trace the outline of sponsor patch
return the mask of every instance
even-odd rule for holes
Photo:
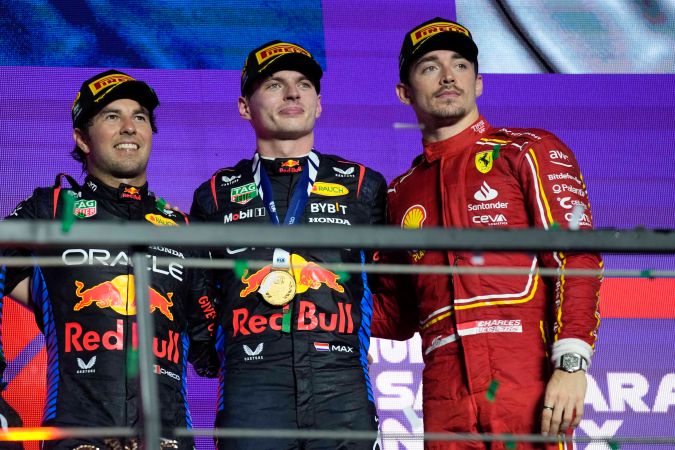
[[[486,333],[522,333],[522,324],[520,319],[504,320],[495,320],[480,320],[461,323],[457,325],[458,334],[461,336],[465,336]]]
[[[265,359],[264,358],[261,353],[262,353],[265,344],[261,342],[257,345],[255,349],[251,349],[248,345],[244,344],[243,347],[244,352],[247,356],[244,357],[244,361],[259,360]]]
[[[489,201],[495,199],[498,195],[498,191],[492,188],[488,185],[485,180],[479,190],[474,193],[474,199],[481,201]]]
[[[82,219],[91,217],[97,214],[97,200],[75,200],[74,205],[73,214],[77,217]]]
[[[255,54],[257,60],[259,65],[260,65],[270,58],[284,54],[289,53],[300,53],[306,56],[311,58],[311,54],[304,49],[296,45],[288,43],[276,43],[262,49]]]
[[[258,196],[258,191],[256,186],[253,182],[244,185],[232,188],[230,192],[231,195],[230,198],[233,203],[246,204],[254,198]]]
[[[342,169],[338,167],[333,167],[336,176],[342,178],[353,178],[354,176],[355,169],[353,166],[346,169]]]
[[[321,182],[314,182],[312,189],[312,193],[317,195],[334,197],[348,195],[349,191],[346,187],[340,184],[335,183]]]
[[[145,217],[146,220],[156,226],[178,226],[174,220],[155,214],[146,214]]]
[[[493,150],[489,150],[487,151],[483,151],[476,153],[475,158],[475,166],[479,172],[484,173],[488,173],[492,169],[493,163]]]
[[[422,228],[427,217],[427,213],[425,209],[422,205],[417,204],[408,208],[403,217],[401,223],[401,227],[405,229],[417,229]],[[415,249],[410,251],[414,262],[419,262],[425,254],[426,250],[417,250]]]

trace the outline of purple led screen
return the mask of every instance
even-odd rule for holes
[[[675,75],[512,75],[484,74],[484,95],[479,101],[480,111],[495,126],[538,127],[554,132],[574,150],[587,183],[596,227],[634,228],[673,228],[675,221],[675,167],[672,148],[675,141]],[[422,147],[419,131],[413,128],[394,128],[393,123],[415,123],[413,112],[396,100],[397,58],[403,33],[414,25],[435,15],[454,18],[454,2],[406,2],[404,10],[399,2],[326,2],[322,3],[325,70],[322,88],[323,113],[316,127],[316,149],[325,153],[335,153],[378,169],[389,180],[407,169]],[[149,172],[150,189],[188,211],[194,189],[217,169],[253,155],[255,139],[248,123],[239,117],[235,103],[239,94],[239,70],[138,69],[118,67],[154,86],[162,103],[157,112],[158,133],[155,137]],[[673,436],[675,419],[675,294],[662,300],[673,304],[673,315],[664,319],[613,318],[602,321],[598,351],[591,368],[585,418],[579,435]],[[36,186],[51,185],[57,172],[64,171],[81,179],[79,165],[68,156],[72,146],[70,108],[81,81],[108,67],[25,67],[0,66],[0,216],[4,216]],[[418,338],[406,343],[375,341],[371,376],[384,432],[410,432],[421,419],[421,359]],[[198,379],[191,371],[189,392],[194,425],[199,428],[212,426],[216,392],[215,382]],[[606,268],[674,269],[674,256],[606,256]],[[422,449],[421,442],[387,442],[385,449]],[[200,448],[212,448],[209,439],[199,439]],[[578,446],[591,450],[609,447],[598,445]],[[621,448],[637,449],[641,447],[625,445]]]

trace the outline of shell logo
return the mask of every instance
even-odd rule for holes
[[[422,226],[427,217],[425,208],[421,205],[417,204],[410,207],[405,213],[402,220],[401,226],[404,228],[413,229],[422,228]]]

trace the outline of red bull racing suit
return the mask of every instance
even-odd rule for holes
[[[365,274],[353,274],[347,279],[323,267],[328,262],[366,262],[371,257],[359,249],[317,250],[286,249],[291,254],[292,272],[296,282],[296,294],[288,307],[289,328],[284,329],[284,308],[266,303],[257,291],[272,265],[259,270],[250,270],[241,275],[228,272],[221,275],[222,296],[219,300],[219,322],[223,332],[218,341],[223,348],[224,358],[216,425],[223,427],[277,429],[378,430],[367,364],[372,307],[371,292]],[[382,175],[359,164],[316,153],[320,161],[316,179],[300,220],[301,224],[333,224],[345,226],[384,223],[386,184]],[[219,170],[195,192],[191,214],[203,220],[227,224],[244,223],[271,223],[254,181],[251,160],[243,160],[234,167]],[[281,218],[285,217],[291,196],[303,170],[307,170],[306,158],[263,159],[262,163],[270,179],[277,211]],[[243,439],[218,441],[219,448],[236,449],[280,449],[284,448],[329,449],[374,449],[373,441],[315,441]],[[246,260],[272,260],[273,248],[228,248],[222,257]]]
[[[557,360],[562,353],[577,352],[590,361],[599,323],[598,307],[600,279],[592,277],[541,277],[536,270],[540,267],[602,269],[601,258],[594,253],[552,252],[539,254],[445,251],[414,249],[407,252],[382,254],[382,261],[412,264],[531,268],[530,275],[437,275],[429,274],[379,278],[372,329],[373,336],[406,340],[417,331],[421,334],[425,366],[423,374],[423,407],[425,430],[432,432],[538,433],[540,429],[543,394],[551,373],[551,360]],[[388,222],[405,228],[438,227],[483,228],[567,227],[576,220],[580,230],[592,229],[591,213],[585,184],[573,153],[553,135],[541,129],[494,129],[482,118],[458,135],[444,141],[427,144],[409,171],[393,181],[388,192]],[[438,443],[427,444],[428,449],[484,449],[483,443]],[[493,402],[486,397],[491,387],[495,397]],[[504,448],[496,444],[489,448]]]
[[[132,357],[137,347],[134,283],[130,249],[110,249],[102,245],[96,248],[64,248],[36,251],[37,256],[58,256],[67,265],[59,267],[39,267],[14,271],[8,269],[8,292],[21,280],[31,275],[31,294],[37,322],[45,337],[48,358],[46,402],[42,424],[71,427],[92,426],[138,426],[140,401],[137,385],[137,363]],[[155,330],[153,342],[163,433],[168,436],[175,427],[191,427],[186,390],[187,361],[191,362],[200,375],[217,376],[218,360],[215,350],[215,314],[207,272],[187,269],[179,262],[159,263],[156,258],[169,256],[183,259],[190,255],[184,250],[151,245],[147,250],[151,280],[149,300]],[[156,226],[184,226],[189,220],[183,214],[164,209],[147,187],[120,186],[112,189],[90,175],[81,189],[69,178],[72,189],[61,188],[61,180],[66,176],[58,176],[55,187],[36,189],[31,197],[18,205],[9,219],[59,219],[69,212],[64,209],[64,196],[72,196],[74,203],[73,213],[79,221],[148,222]],[[104,440],[45,441],[44,448],[71,448],[85,444],[106,448]],[[179,441],[179,448],[194,448],[191,438]]]
[[[0,265],[0,392],[4,391],[7,385],[7,381],[3,377],[7,366],[2,343],[2,318],[4,302],[5,276],[5,267]],[[22,420],[15,409],[0,395],[0,427],[5,431],[10,427],[19,427],[23,426]],[[0,442],[0,450],[19,450],[23,448],[22,443]],[[0,256],[4,256],[4,249],[0,249]]]

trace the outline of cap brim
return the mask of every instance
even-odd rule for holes
[[[266,65],[264,69],[258,73],[249,76],[244,87],[244,91],[249,90],[252,85],[257,81],[276,72],[284,70],[290,70],[297,71],[303,74],[318,87],[323,72],[319,64],[312,59],[302,54],[288,54],[280,57]]]

